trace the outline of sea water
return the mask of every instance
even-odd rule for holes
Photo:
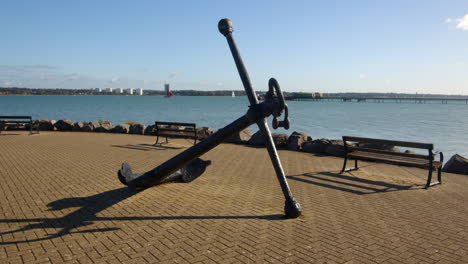
[[[323,138],[339,139],[344,135],[430,143],[434,143],[436,150],[443,151],[447,159],[455,153],[468,157],[468,105],[464,103],[428,103],[424,104],[387,102],[383,103],[369,102],[336,102],[324,100],[320,101],[288,101],[291,128],[289,130],[279,129],[272,132],[291,134],[294,131],[309,133],[313,139]],[[114,125],[130,121],[143,123],[149,125],[157,121],[188,122],[217,129],[221,128],[245,114],[249,105],[246,97],[177,96],[170,98],[158,96],[0,96],[0,115],[30,115],[35,119],[69,119],[73,121],[88,121],[109,120]],[[249,129],[258,131],[254,124]]]

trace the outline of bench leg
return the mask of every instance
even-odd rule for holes
[[[342,169],[341,168],[340,174],[341,174],[345,171],[347,162],[347,157],[345,157]]]
[[[442,166],[438,168],[438,180],[440,184],[442,183],[441,176],[442,170]]]
[[[156,141],[154,145],[157,145],[159,140],[159,136],[158,134]]]
[[[341,172],[340,170],[340,174],[345,173],[343,172],[348,172],[357,170],[359,169],[358,166],[358,161],[357,159],[353,160],[355,161],[355,165],[354,168],[346,169],[347,159],[349,158],[345,157],[344,163]]]
[[[425,188],[427,189],[431,186],[432,176],[432,170],[434,169],[430,168],[429,170],[427,183]]]

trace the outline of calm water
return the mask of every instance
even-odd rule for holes
[[[280,129],[275,132],[291,134],[294,130],[308,133],[315,139],[323,137],[333,139],[337,139],[344,135],[391,139],[434,143],[437,150],[443,151],[447,159],[456,152],[468,158],[468,139],[466,135],[468,128],[468,104],[451,104],[429,103],[425,104],[403,103],[311,102],[288,101],[291,124],[290,131]],[[0,115],[32,115],[34,119],[70,119],[74,121],[86,121],[109,120],[115,125],[129,121],[140,122],[146,124],[152,124],[156,121],[194,122],[199,126],[207,126],[215,129],[219,129],[245,113],[248,107],[248,100],[244,97],[176,97],[168,98],[152,96],[0,96]],[[255,125],[250,130],[257,131]]]

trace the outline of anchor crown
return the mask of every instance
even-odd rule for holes
[[[219,32],[225,36],[233,32],[233,24],[231,20],[227,18],[223,18],[225,19],[221,19],[218,24],[218,28]]]

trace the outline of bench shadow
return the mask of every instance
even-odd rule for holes
[[[0,237],[17,233],[23,233],[27,231],[38,229],[45,229],[60,230],[57,232],[46,236],[38,238],[13,241],[0,241],[0,245],[25,243],[48,240],[69,234],[78,233],[90,233],[114,231],[121,229],[116,227],[86,229],[82,230],[75,230],[75,229],[92,225],[97,222],[102,221],[135,221],[150,220],[154,221],[163,220],[192,220],[215,219],[252,219],[275,220],[281,220],[285,219],[282,214],[266,215],[230,216],[206,216],[202,215],[198,216],[140,216],[136,217],[128,216],[103,217],[97,216],[97,214],[114,205],[136,194],[138,194],[125,187],[116,189],[86,197],[76,197],[66,198],[54,201],[48,204],[49,211],[58,211],[69,208],[78,207],[80,208],[62,217],[52,218],[0,219],[0,223],[25,223],[26,225],[15,230],[5,231],[0,231]]]
[[[355,177],[350,173],[348,173],[352,176],[326,171],[320,172],[312,172],[296,175],[287,176],[288,179],[294,180],[310,184],[342,191],[360,195],[364,195],[378,193],[408,190],[423,189],[425,185],[419,184],[403,185]]]
[[[150,151],[160,150],[175,149],[183,149],[186,147],[175,147],[159,145],[145,144],[129,144],[125,145],[112,145],[112,147],[121,148],[131,149],[135,150]]]

